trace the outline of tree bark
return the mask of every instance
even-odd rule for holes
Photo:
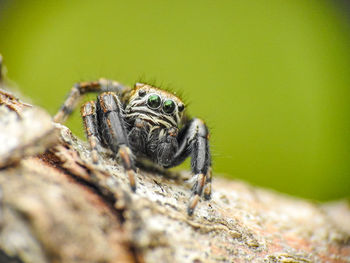
[[[139,169],[136,176],[137,186],[136,194],[131,192],[127,177],[115,157],[108,151],[101,153],[98,166],[92,163],[89,148],[86,143],[76,138],[67,127],[51,122],[51,118],[44,110],[24,104],[5,91],[0,91],[0,191],[0,262],[30,262],[37,263],[60,262],[189,262],[193,263],[208,262],[350,262],[350,210],[348,201],[320,204],[259,188],[237,180],[228,180],[215,176],[213,180],[213,198],[209,201],[201,200],[193,215],[189,217],[186,211],[191,185],[186,181],[190,176],[189,172],[166,172],[156,169]]]

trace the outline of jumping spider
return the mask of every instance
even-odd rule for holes
[[[208,129],[204,122],[198,118],[188,119],[184,113],[185,105],[178,97],[173,94],[147,84],[137,83],[133,89],[128,88],[117,82],[104,79],[97,80],[99,81],[78,83],[72,88],[66,100],[52,120],[60,123],[64,122],[73,111],[82,95],[93,92],[99,93],[97,100],[84,103],[81,108],[81,113],[86,131],[86,135],[91,148],[92,161],[98,163],[98,152],[101,147],[109,148],[122,159],[122,164],[129,179],[132,190],[136,191],[135,174],[136,169],[134,156],[146,158],[166,169],[178,165],[191,155],[191,164],[192,172],[195,177],[195,182],[192,189],[192,194],[188,207],[188,214],[192,215],[202,193],[205,199],[209,200],[211,196],[211,158],[209,146],[209,134]]]

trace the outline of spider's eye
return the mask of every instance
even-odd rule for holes
[[[182,112],[183,111],[185,107],[184,104],[180,103],[179,105],[178,103],[178,108],[179,112]]]
[[[138,92],[138,94],[141,98],[142,97],[146,95],[146,91],[142,89],[141,88]]]
[[[169,114],[173,113],[175,109],[175,105],[174,101],[170,100],[165,100],[163,104],[163,111],[168,114]]]
[[[155,109],[159,108],[159,107],[161,104],[161,98],[157,95],[155,94],[153,94],[148,97],[147,103],[150,108]]]

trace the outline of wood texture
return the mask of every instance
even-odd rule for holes
[[[99,165],[92,164],[89,147],[73,135],[68,128],[51,122],[51,117],[42,110],[35,107],[21,107],[21,116],[3,104],[0,108],[0,204],[0,262],[31,262],[35,263],[58,262],[185,262],[193,263],[206,262],[350,262],[350,209],[347,201],[319,204],[252,186],[237,180],[230,181],[217,176],[213,177],[213,197],[211,201],[201,200],[192,217],[187,216],[186,210],[191,186],[186,180],[191,176],[187,171],[175,173],[139,169],[136,175],[137,193],[131,193],[127,177],[115,157],[108,151],[99,155]],[[19,100],[14,103],[22,104]]]

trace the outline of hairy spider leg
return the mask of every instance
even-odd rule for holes
[[[96,105],[97,118],[99,127],[98,131],[100,131],[100,137],[103,141],[106,146],[108,147],[121,158],[123,166],[129,178],[130,185],[132,190],[135,191],[136,189],[135,176],[136,169],[134,160],[132,157],[132,153],[129,146],[126,128],[122,115],[122,105],[118,97],[115,93],[111,92],[106,92],[99,95],[97,100]]]
[[[119,83],[115,81],[104,79],[102,78],[97,81],[76,83],[72,88],[63,104],[60,109],[53,118],[53,122],[64,123],[76,107],[81,98],[85,94],[90,93],[94,93],[109,92],[109,91],[117,93],[117,95],[122,95],[126,92],[130,90],[130,88],[126,87]]]
[[[83,95],[90,93],[101,93],[97,102],[87,102],[82,106],[81,111],[87,136],[92,152],[92,159],[94,163],[98,162],[98,157],[97,152],[99,147],[102,143],[101,138],[105,140],[102,142],[121,158],[125,170],[129,178],[131,188],[134,192],[136,188],[135,177],[136,167],[135,169],[134,161],[131,157],[131,152],[127,140],[125,128],[121,115],[121,104],[117,96],[122,96],[131,89],[114,81],[103,79],[97,81],[87,82],[81,82],[74,85],[68,95],[67,98],[57,113],[53,118],[53,121],[60,123],[65,122],[77,105]],[[102,125],[103,136],[99,131],[99,125]],[[98,111],[99,110],[104,113],[100,117]],[[112,92],[110,93],[103,93],[100,92]],[[104,103],[104,98],[106,98],[106,102]]]
[[[205,187],[204,198],[209,200],[211,193],[211,159],[209,147],[209,134],[208,129],[204,122],[198,118],[194,118],[181,130],[178,137],[180,144],[179,148],[175,155],[172,163],[169,167],[175,166],[181,163],[191,154],[191,168],[196,180],[192,188],[192,195],[188,207],[188,215],[192,215],[194,210],[197,205],[204,188]]]
[[[98,125],[96,110],[96,103],[93,101],[89,101],[85,103],[84,103],[81,108],[81,116],[82,116],[85,129],[87,138],[88,141],[91,149],[91,154],[93,163],[98,163],[98,148],[101,147],[101,143],[99,138]]]
[[[211,164],[207,172],[206,177],[204,188],[203,193],[204,191],[204,197],[206,200],[210,200],[211,198],[211,187],[212,175],[212,171]]]

